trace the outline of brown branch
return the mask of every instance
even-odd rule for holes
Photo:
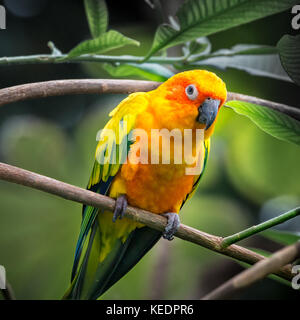
[[[99,79],[98,79],[83,79],[79,80],[58,80],[25,84],[6,88],[0,90],[0,106],[10,103],[32,99],[43,98],[54,96],[82,94],[92,94],[115,93],[122,93],[126,94],[139,91],[149,91],[158,87],[160,83],[148,81],[130,80]]]
[[[22,169],[6,164],[0,162],[0,179],[36,189],[59,196],[65,199],[108,210],[113,211],[115,204],[115,200],[106,196],[89,191],[63,182],[44,176]],[[181,225],[175,235],[180,238],[199,245],[206,248],[246,263],[253,264],[261,260],[265,259],[263,256],[245,248],[236,245],[232,245],[226,248],[221,247],[222,238],[195,229],[185,225]],[[139,222],[159,231],[163,231],[166,225],[166,218],[157,214],[129,206],[126,212],[127,217],[135,221]],[[291,272],[290,266],[284,266],[275,273],[284,279],[291,280],[293,276]]]
[[[260,261],[250,268],[242,272],[236,276],[229,280],[213,291],[202,298],[202,300],[210,300],[223,299],[236,293],[269,275],[269,274],[274,273],[282,267],[291,262],[297,259],[300,255],[300,240],[298,242],[292,245],[286,247],[278,251],[269,258]]]
[[[150,91],[158,87],[161,83],[157,82],[136,80],[101,79],[83,79],[81,80],[58,80],[26,84],[0,89],[0,106],[10,103],[32,99],[75,94],[90,94],[113,93],[122,93],[126,94],[136,92]],[[254,97],[236,93],[229,92],[227,101],[236,100],[258,104],[278,111],[286,114],[296,119],[300,120],[300,110],[297,108],[269,101]]]

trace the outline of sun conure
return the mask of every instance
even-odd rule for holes
[[[70,287],[63,298],[67,299],[97,299],[132,268],[162,236],[170,241],[180,224],[179,212],[185,201],[191,197],[198,185],[204,170],[209,151],[210,140],[220,108],[226,100],[226,87],[223,81],[213,73],[202,70],[194,70],[176,74],[153,91],[134,93],[125,98],[110,114],[111,118],[102,131],[96,151],[96,159],[87,189],[116,199],[116,206],[113,213],[87,206],[83,206],[81,229],[76,249]],[[160,129],[175,130],[183,135],[189,131],[192,136],[191,149],[196,155],[194,163],[187,163],[183,157],[181,163],[175,161],[176,150],[170,151],[170,163],[161,163],[163,149],[161,140],[154,140]],[[147,210],[157,214],[165,215],[168,222],[163,233],[124,217],[127,204]],[[137,128],[146,133],[148,154],[143,162],[141,155],[141,136],[135,133]],[[159,163],[151,163],[151,148],[158,145]],[[205,133],[198,148],[195,133],[197,129]],[[187,168],[200,166],[200,171],[193,174],[187,174]],[[171,137],[170,148],[179,148]],[[140,161],[132,161],[140,157]]]

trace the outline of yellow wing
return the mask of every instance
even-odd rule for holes
[[[112,117],[101,132],[95,155],[96,160],[88,186],[88,189],[101,181],[106,182],[110,176],[115,176],[124,160],[126,159],[130,145],[132,142],[128,140],[128,135],[135,127],[135,123],[137,115],[145,111],[148,105],[147,93],[133,93],[121,102],[109,115]]]
[[[95,155],[95,161],[91,176],[88,183],[87,189],[105,195],[109,189],[113,179],[126,159],[132,141],[128,141],[128,134],[134,129],[136,117],[146,109],[148,105],[147,93],[135,93],[130,95],[119,104],[109,115],[112,117],[101,132]],[[89,206],[83,206],[83,214],[80,232],[76,248],[72,274],[72,281],[76,274],[85,240],[94,222],[99,209]]]

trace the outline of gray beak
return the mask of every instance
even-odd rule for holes
[[[212,98],[207,98],[203,103],[198,109],[199,113],[197,120],[198,122],[202,124],[206,124],[206,126],[205,130],[209,129],[209,128],[212,124],[216,118],[220,104],[220,100],[210,99]]]

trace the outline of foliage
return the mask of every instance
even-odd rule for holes
[[[190,68],[196,68],[208,66],[219,69],[236,68],[247,72],[252,75],[262,76],[289,81],[293,80],[298,81],[297,66],[293,65],[297,63],[299,37],[283,37],[276,47],[239,44],[230,49],[223,49],[211,52],[211,43],[206,36],[286,10],[294,4],[295,0],[276,1],[264,0],[245,0],[229,1],[215,0],[211,1],[187,0],[177,12],[178,24],[173,17],[170,21],[171,25],[161,25],[157,29],[151,49],[146,57],[147,63],[125,63],[119,62],[102,64],[103,68],[114,77],[124,77],[133,76],[150,80],[163,81],[174,74],[168,69],[149,59],[153,54],[161,50],[183,44],[182,50],[184,55],[171,65],[179,70]],[[115,31],[107,31],[108,15],[107,8],[104,0],[89,0],[84,3],[91,33],[95,39],[85,41],[72,49],[64,60],[86,54],[94,54],[103,52],[129,44],[139,45],[137,41],[126,37]],[[237,112],[247,116],[264,131],[279,139],[299,144],[299,135],[300,127],[298,121],[278,112],[259,106],[243,102],[232,101],[226,104],[231,107]],[[280,63],[278,51],[284,67],[291,77],[284,71]],[[161,62],[168,61],[168,56],[160,56]]]
[[[159,27],[155,35],[152,47],[147,57],[148,58],[159,50],[163,49],[205,36],[206,36],[256,20],[288,9],[298,1],[292,0],[240,0],[230,1],[216,0],[191,0],[184,3],[177,13],[179,24],[178,28],[168,25],[163,25]]]
[[[123,77],[134,76],[138,78],[144,79],[145,78],[149,80],[162,82],[166,80],[174,74],[172,71],[165,67],[158,64],[151,64],[147,63],[139,64],[130,63],[126,64],[117,64],[113,65],[105,62],[102,66],[108,73],[114,77]]]
[[[68,58],[73,58],[81,55],[88,54],[97,54],[105,52],[110,50],[119,48],[125,45],[139,45],[139,42],[124,36],[120,33],[111,29],[110,31],[102,34],[96,38],[91,40],[87,40],[81,43],[69,52]]]
[[[252,75],[265,76],[291,82],[289,77],[283,69],[279,61],[278,48],[269,46],[244,44],[237,45],[230,49],[221,49],[211,53],[211,44],[207,36],[240,25],[286,10],[293,4],[295,0],[276,1],[264,0],[240,0],[236,1],[206,0],[189,0],[184,3],[177,13],[179,25],[173,16],[170,20],[171,25],[161,25],[157,29],[150,52],[146,57],[148,63],[155,64],[150,72],[144,72],[149,66],[141,63],[140,57],[126,56],[134,65],[127,64],[122,68],[122,57],[115,59],[115,68],[107,67],[107,63],[102,66],[110,73],[119,77],[131,75],[144,78],[153,81],[153,73],[161,77],[161,71],[156,62],[171,65],[179,70],[191,68],[203,68],[207,66],[219,69],[234,68],[245,71]],[[71,50],[65,60],[88,54],[92,55],[101,53],[130,44],[139,45],[138,41],[126,37],[114,30],[107,31],[108,15],[107,8],[104,0],[87,0],[85,4],[86,14],[93,39],[84,41]],[[155,52],[173,47],[182,44],[183,55],[175,60],[164,54],[158,57],[151,57]],[[169,77],[174,73],[168,73]]]
[[[106,4],[107,3],[103,0],[96,1],[92,0],[84,0],[85,9],[88,21],[91,34],[93,38],[96,38],[103,34],[107,31],[108,23],[108,14]]]
[[[281,231],[269,229],[262,232],[262,235],[270,239],[283,245],[290,245],[300,240],[300,233],[296,233],[284,231]]]
[[[131,39],[114,30],[107,31],[108,21],[108,14],[106,4],[104,0],[85,0],[84,3],[89,26],[91,34],[93,39],[84,41],[71,50],[68,55],[68,58],[73,58],[81,55],[88,54],[97,54],[105,52],[111,50],[119,48],[125,45],[139,45],[138,41]]]
[[[300,35],[294,36],[286,35],[281,38],[282,39],[278,42],[277,46],[282,64],[289,75],[293,80],[296,84],[300,85],[300,63],[299,59],[300,53]]]
[[[300,146],[300,122],[284,114],[266,107],[253,104],[245,102],[235,101],[230,101],[225,104],[232,108],[236,112],[249,118],[258,126],[264,131],[273,136],[281,140],[294,143]]]

